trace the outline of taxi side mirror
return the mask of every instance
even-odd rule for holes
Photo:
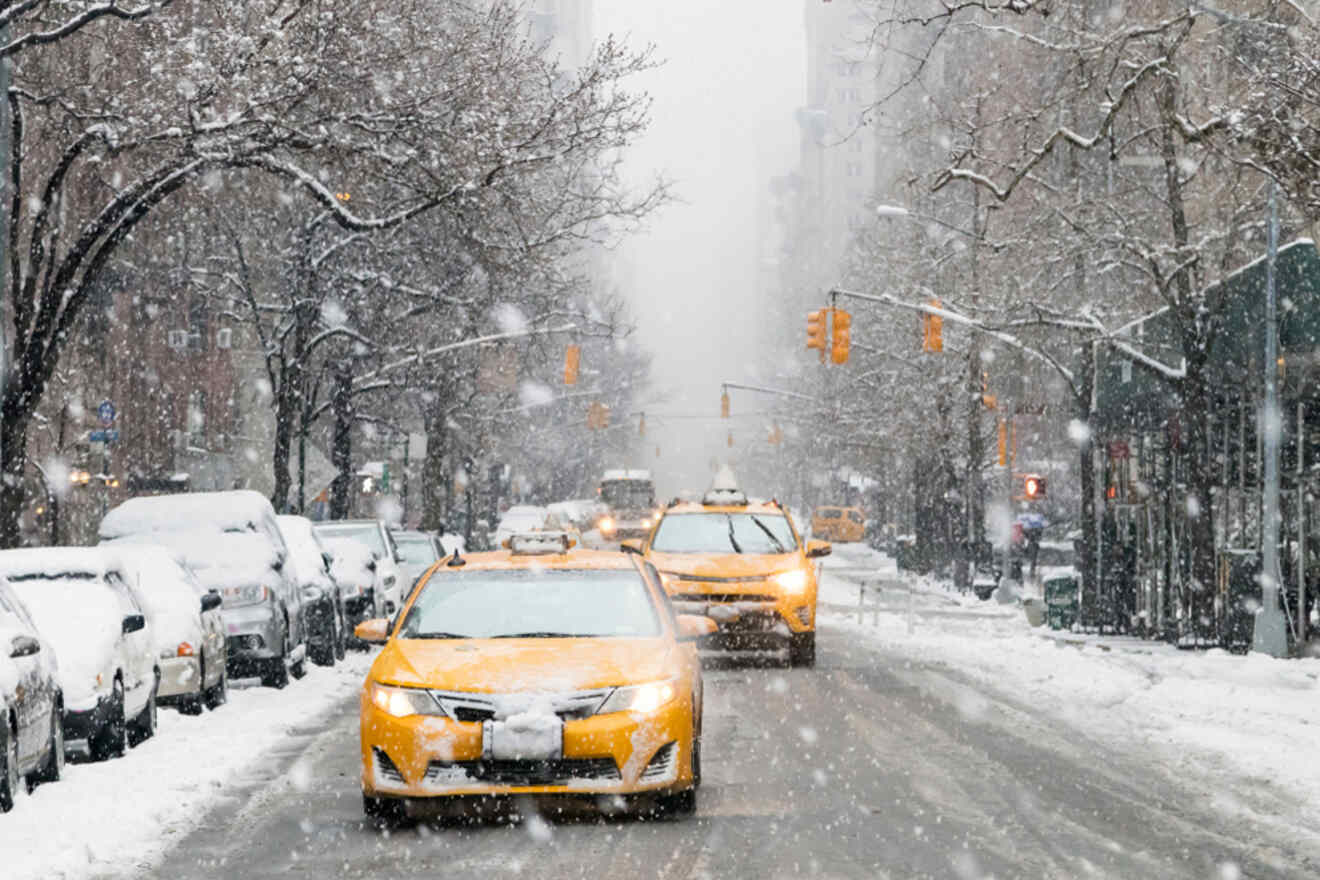
[[[805,549],[807,558],[818,558],[831,555],[832,551],[832,546],[829,542],[817,540],[809,540]]]
[[[709,616],[681,614],[676,616],[679,641],[694,641],[717,632],[719,626]]]
[[[626,539],[620,542],[620,547],[623,552],[638,555],[644,555],[643,544],[641,539]]]
[[[355,627],[354,634],[359,640],[371,644],[382,644],[388,641],[390,620],[382,618],[364,620]]]

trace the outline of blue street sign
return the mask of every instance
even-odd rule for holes
[[[97,430],[89,432],[89,442],[112,444],[119,440],[120,432],[117,430]]]
[[[104,427],[109,428],[114,424],[116,417],[116,410],[113,404],[110,400],[103,400],[98,407],[98,415],[101,422]]]

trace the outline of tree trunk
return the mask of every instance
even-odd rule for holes
[[[334,421],[331,456],[336,472],[332,485],[330,508],[330,519],[344,519],[350,515],[350,493],[353,481],[352,460],[352,440],[351,433],[353,421],[352,386],[352,362],[345,357],[335,365],[332,381],[332,409]]]
[[[1208,463],[1208,424],[1212,405],[1211,392],[1206,383],[1208,329],[1200,327],[1200,311],[1190,267],[1183,265],[1174,277],[1176,313],[1180,324],[1182,350],[1187,368],[1181,383],[1182,410],[1177,425],[1170,425],[1170,444],[1179,441],[1174,451],[1186,469],[1186,510],[1191,582],[1180,586],[1186,632],[1198,640],[1214,635],[1213,588],[1215,581],[1215,550],[1213,520],[1213,470]],[[1173,131],[1178,110],[1176,71],[1167,72],[1160,96],[1163,121],[1161,148],[1175,252],[1180,263],[1189,252],[1189,233]],[[1167,628],[1163,635],[1174,636]]]
[[[271,501],[278,514],[287,512],[291,486],[290,463],[294,421],[298,410],[293,389],[295,368],[287,364],[282,371],[280,385],[276,395],[275,424],[272,459],[274,482]]]
[[[444,395],[437,391],[436,399],[430,406],[424,426],[427,439],[426,452],[422,469],[422,512],[421,529],[439,532],[450,524],[446,523],[449,494],[449,477],[446,461],[447,432]]]

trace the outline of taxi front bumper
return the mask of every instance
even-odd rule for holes
[[[716,647],[732,637],[773,636],[788,637],[793,634],[815,631],[816,595],[770,597],[765,596],[694,592],[685,590],[670,595],[676,613],[708,616],[717,623],[718,631],[702,641],[703,647]]]
[[[650,714],[617,712],[564,722],[562,756],[544,760],[495,760],[483,757],[483,725],[479,722],[461,722],[438,716],[391,717],[369,701],[364,690],[361,705],[362,790],[366,796],[423,799],[474,796],[585,794],[636,794],[687,789],[692,786],[693,709],[690,696],[683,695]]]

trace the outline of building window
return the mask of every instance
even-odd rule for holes
[[[186,433],[189,446],[197,448],[206,448],[206,392],[202,390],[194,390],[189,394],[186,418]]]
[[[208,304],[204,296],[196,295],[190,300],[188,316],[188,350],[195,352],[208,350],[210,337],[209,330],[209,313]]]

